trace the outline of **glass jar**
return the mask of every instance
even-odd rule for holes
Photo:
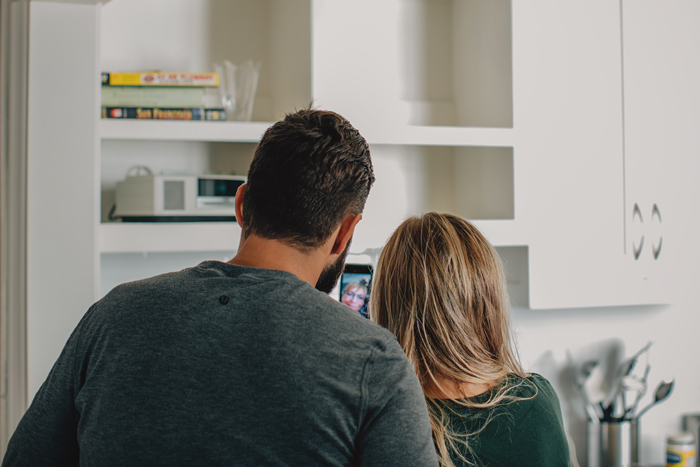
[[[681,432],[667,436],[667,454],[666,467],[696,467],[695,439],[693,434],[688,432]]]

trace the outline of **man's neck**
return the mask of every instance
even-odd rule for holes
[[[305,253],[279,240],[263,238],[252,234],[242,240],[237,253],[228,263],[236,265],[285,271],[293,274],[314,287],[326,263],[327,256],[324,252],[325,245],[318,249]]]

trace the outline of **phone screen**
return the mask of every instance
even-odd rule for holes
[[[340,280],[339,294],[338,298],[340,302],[348,306],[359,313],[364,317],[368,317],[368,308],[373,270],[371,265],[367,264],[346,264],[345,268]]]

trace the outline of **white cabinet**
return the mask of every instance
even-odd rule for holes
[[[622,30],[624,109],[625,213],[625,275],[633,280],[629,293],[644,301],[664,301],[673,293],[672,284],[665,280],[674,265],[674,258],[681,254],[678,238],[686,220],[692,213],[680,212],[677,207],[687,188],[679,185],[678,178],[689,165],[688,161],[698,157],[700,114],[700,59],[697,54],[700,43],[700,3],[689,0],[672,0],[663,2],[648,0],[622,0]]]
[[[263,63],[253,122],[100,122],[103,145],[103,211],[118,173],[105,173],[121,163],[104,164],[131,150],[134,143],[186,141],[197,146],[198,167],[221,171],[244,170],[259,137],[272,120],[309,103],[340,112],[358,127],[372,147],[378,178],[352,249],[378,249],[402,218],[429,210],[445,211],[471,218],[509,259],[512,277],[533,309],[661,303],[669,300],[662,267],[676,254],[669,242],[674,202],[664,199],[672,182],[665,177],[674,165],[667,153],[683,154],[695,108],[679,98],[688,93],[693,77],[678,78],[692,38],[694,19],[689,18],[685,29],[673,25],[692,4],[678,0],[671,13],[658,1],[616,3],[603,0],[560,2],[551,0],[507,1],[358,0],[351,2],[324,0],[202,1],[206,14],[190,12],[191,4],[170,7],[174,22],[193,18],[194,32],[207,35],[209,45],[185,43],[161,23],[150,33],[163,35],[180,45],[181,55],[173,55],[165,40],[159,47],[163,54],[143,50],[143,41],[123,39],[117,32],[160,13],[158,3],[114,0],[103,11],[103,69],[210,67],[210,61],[254,59]],[[181,243],[158,242],[160,226],[140,227],[153,233],[135,235],[135,226],[104,225],[101,231],[103,252],[216,250],[230,244],[223,240],[189,243],[191,226],[169,226]],[[645,235],[641,255],[635,260],[641,239]]]
[[[529,261],[529,303],[532,308],[563,308],[623,304],[611,276],[622,254],[622,196],[623,192],[621,71],[619,28],[619,5],[605,0],[589,0],[572,2],[542,1],[513,2],[513,61],[516,217],[521,216],[526,226]]]
[[[671,303],[676,294],[668,278],[680,253],[678,238],[685,214],[677,209],[688,190],[676,182],[678,175],[691,166],[690,161],[700,150],[697,127],[700,122],[700,92],[697,86],[700,70],[697,47],[700,42],[700,5],[692,1],[625,0],[619,4],[603,1],[571,2],[513,2],[513,58],[516,200],[518,213],[526,218],[529,253],[529,305],[534,308],[552,308]]]

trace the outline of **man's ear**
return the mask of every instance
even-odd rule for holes
[[[338,255],[343,252],[348,242],[353,236],[355,227],[362,218],[362,214],[358,214],[356,215],[350,215],[345,217],[341,223],[338,233],[336,237],[331,251],[331,255]]]
[[[235,205],[235,209],[236,221],[243,230],[242,217],[242,210],[244,195],[246,187],[245,183],[238,187],[235,197],[234,201]]]

